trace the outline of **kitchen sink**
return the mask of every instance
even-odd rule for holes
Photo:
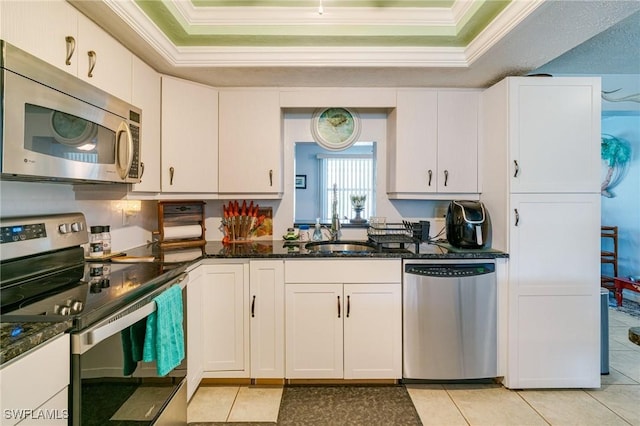
[[[368,242],[360,241],[319,241],[317,242],[310,242],[305,245],[306,249],[312,252],[330,252],[334,253],[355,252],[374,252],[378,251],[377,245]]]

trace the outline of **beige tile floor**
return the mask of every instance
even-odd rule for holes
[[[640,347],[628,341],[628,327],[640,325],[640,319],[609,309],[610,374],[602,376],[601,389],[541,390],[512,391],[497,385],[457,385],[452,384],[422,385],[407,385],[409,394],[424,425],[489,425],[493,426],[508,425],[608,425],[640,425]],[[282,388],[266,387],[203,386],[196,392],[189,405],[188,422],[273,422],[277,420]]]

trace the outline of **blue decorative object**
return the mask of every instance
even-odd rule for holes
[[[606,162],[608,167],[606,176],[601,186],[601,194],[607,198],[611,198],[615,196],[611,190],[618,185],[626,173],[627,165],[631,157],[631,150],[628,142],[623,139],[618,138],[608,134],[603,134],[601,146],[601,158]]]

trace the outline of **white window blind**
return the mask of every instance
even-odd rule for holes
[[[367,218],[375,215],[375,187],[374,164],[373,155],[338,155],[319,155],[320,167],[320,203],[323,221],[330,221],[332,214],[333,187],[335,183],[337,190],[337,206],[338,216],[341,220],[345,218],[354,218],[356,214],[352,206],[350,196],[355,195],[366,195],[366,200],[362,218]]]

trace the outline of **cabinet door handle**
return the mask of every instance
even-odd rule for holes
[[[169,171],[170,173],[170,185],[173,185],[174,173],[175,170],[174,167],[170,167]]]
[[[255,301],[256,297],[254,294],[252,298],[251,311],[251,317],[255,317]]]
[[[274,186],[273,185],[273,171],[271,168],[269,171],[269,175],[270,187]]]
[[[340,296],[337,296],[337,302],[338,318],[342,317],[341,316],[341,311]]]
[[[432,170],[428,170],[428,186],[431,186],[432,178],[433,173]]]
[[[88,77],[91,78],[93,77],[93,71],[95,67],[97,60],[97,56],[95,51],[88,51],[89,65],[88,73]]]
[[[66,57],[65,64],[67,65],[71,65],[71,59],[75,51],[76,45],[76,43],[74,37],[70,36],[66,36],[65,38],[66,46]]]
[[[519,165],[517,161],[518,160],[514,160],[514,178],[518,177],[519,171]]]
[[[444,186],[447,186],[449,173],[448,170],[444,170],[444,178],[445,176]]]
[[[139,177],[141,180],[144,174],[145,166],[144,167],[144,162],[141,162],[140,165],[140,177]]]
[[[346,317],[349,318],[350,312],[350,295],[347,295],[347,306]]]
[[[517,209],[514,209],[515,215],[515,226],[517,227],[519,223],[519,213]]]

